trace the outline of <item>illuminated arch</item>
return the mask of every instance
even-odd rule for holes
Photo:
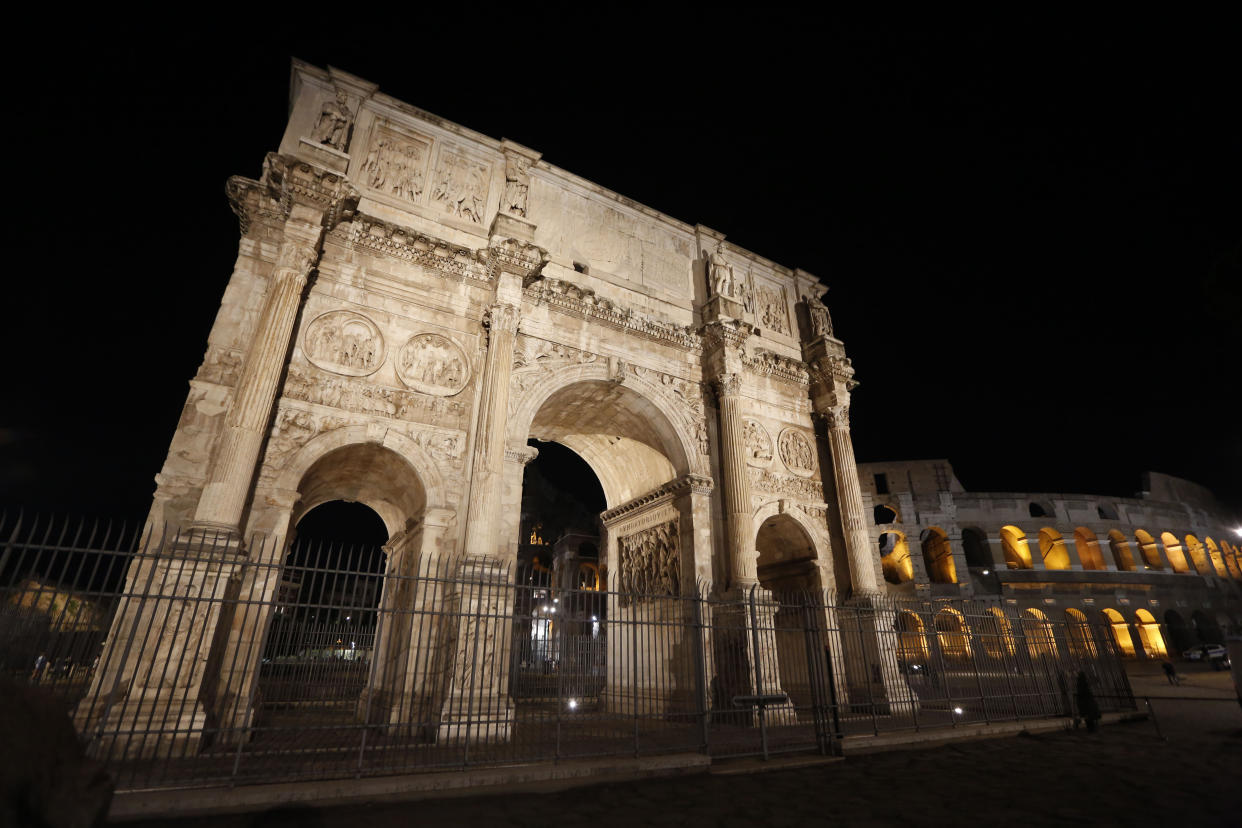
[[[1173,570],[1178,573],[1188,573],[1190,568],[1187,562],[1183,547],[1175,535],[1170,532],[1166,531],[1161,534],[1161,542],[1164,547],[1166,556]]]
[[[601,591],[604,587],[604,585],[600,570],[596,563],[582,561],[578,565],[577,589],[585,591]]]
[[[1064,540],[1059,532],[1049,527],[1045,527],[1040,530],[1038,538],[1041,555],[1045,568],[1049,570],[1067,570],[1071,568],[1069,552]]]
[[[1164,569],[1164,564],[1160,554],[1158,545],[1152,535],[1140,529],[1135,532],[1136,541],[1148,568],[1159,570]]]
[[[1026,640],[1028,652],[1033,657],[1047,656],[1054,658],[1057,654],[1057,648],[1052,627],[1042,610],[1035,608],[1029,608],[1023,611],[1021,621]]]
[[[1229,573],[1219,547],[1209,535],[1204,541],[1213,567],[1217,575],[1222,578],[1228,577]]]
[[[1088,619],[1083,612],[1075,608],[1069,608],[1065,610],[1066,620],[1066,628],[1068,643],[1071,654],[1084,658],[1094,658],[1096,654],[1096,649]]]
[[[976,622],[976,639],[980,641],[987,656],[994,658],[1000,658],[1006,655],[1016,655],[1016,643],[1009,621],[1000,607],[992,606]]]
[[[886,525],[894,523],[901,522],[899,512],[893,507],[886,504],[879,504],[873,507],[873,520],[876,525]]]
[[[952,608],[945,608],[935,615],[935,627],[937,631],[937,639],[941,650],[945,658],[949,660],[965,660],[971,658],[971,651],[969,637],[969,631],[962,613]]]
[[[917,614],[906,609],[897,614],[894,627],[897,633],[898,653],[898,658],[908,667],[925,664],[929,656],[927,643],[924,630],[924,624]]]
[[[1015,526],[1008,525],[1003,527],[1000,532],[1007,566],[1011,569],[1032,569],[1033,567],[1029,546],[1022,530]]]
[[[957,583],[957,579],[955,565],[950,544],[946,533],[938,527],[932,527],[924,531],[922,539],[922,549],[925,565],[930,581],[934,583]]]
[[[1112,633],[1113,639],[1119,653],[1124,657],[1133,658],[1137,655],[1134,643],[1127,623],[1121,613],[1114,609],[1104,608],[1101,612]]]
[[[1222,553],[1229,573],[1236,579],[1242,579],[1242,568],[1239,564],[1236,547],[1227,541],[1221,540]]]
[[[1140,642],[1143,649],[1150,657],[1167,657],[1168,651],[1159,624],[1151,613],[1145,609],[1138,609],[1135,613],[1135,623],[1139,633]]]
[[[1191,562],[1198,573],[1204,575],[1212,575],[1212,563],[1209,558],[1204,544],[1193,534],[1188,534],[1185,538],[1185,547],[1189,554]]]
[[[1075,546],[1080,561],[1084,570],[1103,570],[1107,569],[1100,547],[1099,539],[1092,531],[1084,527],[1078,527],[1074,533]]]
[[[1116,568],[1120,571],[1137,571],[1136,562],[1129,543],[1121,531],[1115,529],[1108,532],[1109,544]]]
[[[913,568],[908,545],[904,534],[900,531],[890,530],[880,535],[879,542],[879,547],[883,572],[886,581],[895,584],[905,583],[911,580],[913,576]]]

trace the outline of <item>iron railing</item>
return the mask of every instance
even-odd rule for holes
[[[402,773],[473,765],[693,751],[725,756],[835,750],[841,739],[899,731],[1072,715],[1077,678],[1082,672],[1104,711],[1132,709],[1135,702],[1107,627],[1072,624],[998,602],[954,600],[910,601],[875,595],[841,599],[829,592],[718,591],[701,584],[679,596],[557,588],[549,572],[453,557],[418,558],[416,538],[381,548],[298,542],[290,548],[259,536],[240,546],[227,537],[47,520],[0,520],[0,670],[12,678],[46,688],[64,702],[89,749],[115,773],[119,789],[248,783]]]

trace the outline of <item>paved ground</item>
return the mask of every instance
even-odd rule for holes
[[[982,819],[990,827],[1064,825],[1155,825],[1236,826],[1242,823],[1237,783],[1242,782],[1242,711],[1235,699],[1229,674],[1181,664],[1186,679],[1180,687],[1169,686],[1156,665],[1140,665],[1130,672],[1136,695],[1152,697],[1163,741],[1151,721],[1109,726],[1096,733],[1060,732],[853,757],[832,764],[747,774],[716,773],[673,779],[602,785],[565,791],[330,808],[296,808],[257,814],[161,822],[130,823],[136,827],[225,828],[296,825],[300,828],[478,825],[490,828],[585,826],[782,826],[831,824],[835,826],[956,825]]]

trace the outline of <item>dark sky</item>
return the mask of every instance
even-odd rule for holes
[[[1242,513],[1242,367],[1242,152],[1235,120],[1241,78],[1227,20],[1074,21],[1037,19],[937,28],[770,16],[724,21],[669,15],[564,20],[560,11],[513,18],[482,12],[466,20],[428,17],[423,7],[391,7],[383,14],[354,10],[354,30],[318,17],[313,30],[284,20],[247,23],[226,36],[208,21],[158,30],[152,21],[45,22],[20,62],[10,52],[9,187],[11,265],[3,338],[7,386],[0,398],[0,503],[142,515],[236,254],[238,230],[223,193],[229,174],[255,175],[284,130],[291,55],[354,72],[403,100],[490,136],[511,138],[542,152],[545,160],[684,221],[709,225],[762,256],[816,273],[830,286],[829,305],[861,379],[852,419],[859,461],[947,456],[968,489],[1133,494],[1146,468],[1201,481]]]

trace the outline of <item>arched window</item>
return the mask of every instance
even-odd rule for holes
[[[1029,569],[1033,568],[1030,551],[1024,533],[1018,527],[1010,525],[1001,528],[1001,537],[1007,566],[1011,569]]]
[[[1039,542],[1041,554],[1045,568],[1049,570],[1065,570],[1070,569],[1070,560],[1067,547],[1060,533],[1053,529],[1046,527],[1039,532]]]
[[[1212,563],[1209,559],[1205,546],[1194,534],[1190,534],[1185,537],[1185,547],[1190,556],[1191,562],[1198,573],[1202,575],[1211,575],[1213,571],[1212,568]]]
[[[1095,658],[1096,650],[1091,630],[1086,615],[1081,611],[1075,608],[1069,608],[1065,610],[1066,620],[1066,630],[1070,650],[1073,655],[1084,658]]]
[[[957,661],[970,659],[971,655],[968,630],[964,618],[960,612],[951,608],[946,608],[938,612],[935,618],[935,624],[939,646],[946,660]]]
[[[898,613],[894,625],[898,639],[898,656],[907,670],[922,669],[928,658],[928,651],[923,622],[915,613],[906,610]]]
[[[1055,657],[1057,653],[1057,648],[1052,628],[1045,614],[1037,608],[1027,608],[1022,615],[1022,624],[1029,654],[1033,657],[1038,657],[1042,656]]]
[[[1167,557],[1173,570],[1178,573],[1188,573],[1190,569],[1182,546],[1177,537],[1170,532],[1166,531],[1161,534],[1161,540]]]
[[[1097,536],[1091,530],[1079,526],[1074,532],[1075,546],[1084,570],[1103,570],[1107,568],[1101,552]]]
[[[1141,529],[1136,531],[1135,536],[1143,558],[1148,568],[1158,570],[1164,569],[1164,565],[1160,554],[1158,545],[1152,535]]]
[[[931,527],[923,533],[922,542],[922,550],[926,568],[930,582],[952,584],[957,582],[956,572],[950,544],[946,533],[938,527]]]
[[[875,525],[884,525],[891,524],[897,521],[898,515],[896,511],[887,505],[879,504],[874,507],[873,512],[873,516]]]
[[[1135,614],[1135,619],[1139,634],[1141,646],[1150,657],[1167,657],[1168,653],[1160,626],[1150,612],[1144,609],[1138,609]]]
[[[1136,656],[1136,651],[1129,627],[1124,618],[1117,610],[1105,607],[1101,612],[1112,633],[1113,639],[1119,653],[1122,657],[1132,658]]]
[[[1120,571],[1136,571],[1137,567],[1129,543],[1120,531],[1115,529],[1110,531],[1108,535],[1110,547],[1116,567]]]
[[[971,527],[962,530],[962,539],[964,556],[968,567],[990,569],[994,564],[991,557],[991,553],[985,533],[979,529]]]
[[[913,568],[909,550],[904,534],[896,531],[882,533],[879,539],[879,546],[883,573],[886,581],[895,584],[900,584],[910,581],[913,576]]]

